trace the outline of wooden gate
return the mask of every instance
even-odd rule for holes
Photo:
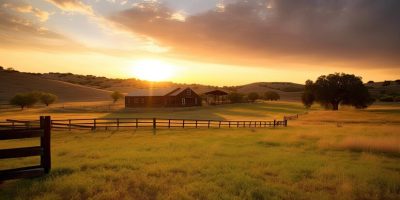
[[[51,166],[50,138],[51,132],[51,120],[50,116],[40,116],[40,127],[36,127],[20,129],[6,130],[0,130],[0,140],[9,140],[29,138],[40,138],[40,146],[25,147],[19,148],[4,149],[0,149],[0,159],[5,159],[26,157],[35,156],[40,156],[40,164],[32,166],[11,169],[1,170],[0,173],[0,181],[11,179],[24,178],[29,178],[34,177],[41,176],[50,172]]]

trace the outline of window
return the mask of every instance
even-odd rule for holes
[[[189,96],[191,96],[191,90],[189,89],[186,90],[186,95]]]
[[[186,98],[182,98],[182,105],[185,105],[186,104],[185,99]]]
[[[134,98],[134,104],[138,104],[139,102],[139,98]]]
[[[139,98],[141,99],[141,103],[144,104],[145,102],[145,98],[143,97],[144,98]]]

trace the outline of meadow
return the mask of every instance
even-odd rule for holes
[[[7,181],[0,185],[0,199],[192,199],[400,199],[400,193],[400,106],[396,104],[377,104],[365,110],[355,110],[351,108],[344,108],[337,112],[327,111],[315,107],[297,120],[289,121],[289,127],[271,128],[175,129],[154,131],[146,129],[111,131],[54,131],[52,138],[52,155],[53,167],[51,173],[44,177],[32,179]],[[287,102],[261,102],[252,104],[241,104],[181,109],[148,109],[124,110],[117,106],[113,108],[77,105],[73,106],[30,109],[26,111],[5,111],[0,114],[0,118],[36,119],[38,115],[47,114],[55,118],[94,117],[168,117],[202,119],[227,119],[231,120],[248,119],[281,119],[284,115],[302,113],[306,111],[299,103]],[[0,169],[30,164],[39,160],[34,158],[8,160],[0,163]],[[0,143],[0,148],[31,145],[38,140],[24,140],[22,141],[9,141]]]

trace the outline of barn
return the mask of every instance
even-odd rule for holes
[[[202,100],[200,96],[194,91],[190,88],[183,88],[176,87],[172,88],[161,88],[139,89],[133,91],[126,96],[125,97],[125,108],[146,107],[182,107],[201,106]]]

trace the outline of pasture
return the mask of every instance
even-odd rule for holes
[[[366,110],[357,110],[346,108],[336,112],[321,110],[318,106],[311,109],[307,115],[303,115],[297,120],[289,121],[289,127],[271,128],[176,129],[154,131],[146,129],[138,129],[115,131],[54,131],[52,138],[52,172],[47,176],[33,179],[7,181],[0,185],[0,199],[174,199],[400,199],[400,193],[400,113],[400,106],[395,104],[374,105]],[[281,119],[283,115],[300,113],[305,111],[300,104],[285,102],[262,102],[251,104],[241,104],[179,109],[151,109],[123,110],[118,107],[110,108],[77,105],[63,108],[58,106],[47,108],[30,109],[26,111],[5,111],[0,114],[0,118],[36,119],[38,115],[50,115],[55,119],[64,119],[80,117],[152,117],[230,120]],[[0,163],[0,169],[30,164],[38,161],[33,158],[7,160]],[[0,148],[32,145],[36,140],[0,142]]]

